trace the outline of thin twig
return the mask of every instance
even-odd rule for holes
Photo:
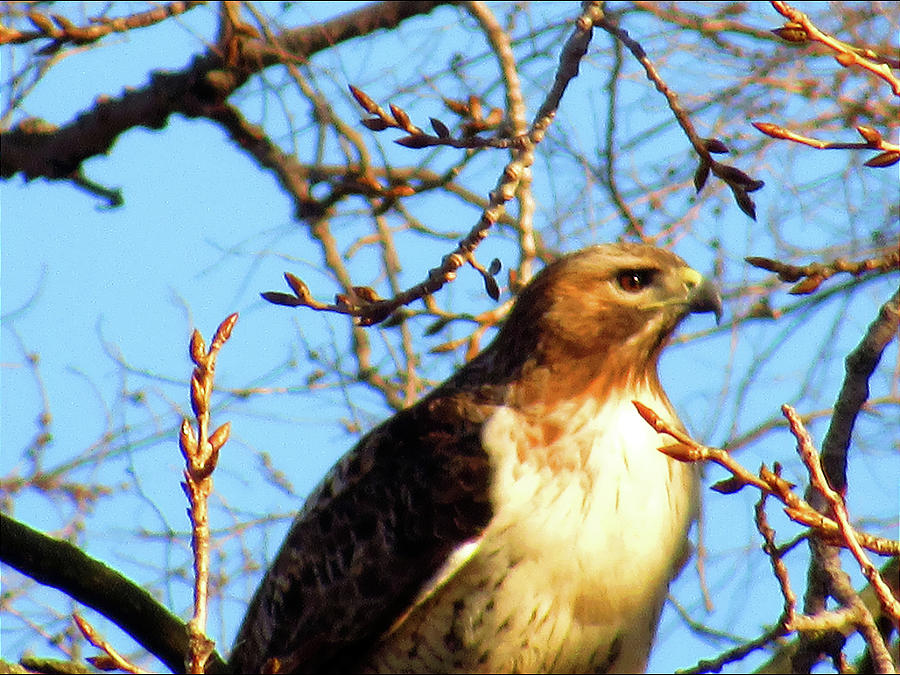
[[[205,673],[207,660],[214,650],[214,643],[205,636],[208,607],[209,543],[208,499],[212,491],[212,474],[216,467],[220,451],[230,435],[230,422],[225,423],[209,434],[210,404],[217,356],[221,348],[228,339],[238,318],[238,314],[232,314],[221,323],[208,350],[199,331],[192,332],[190,344],[190,356],[195,365],[191,380],[191,406],[197,421],[196,433],[186,418],[182,422],[179,438],[179,445],[187,465],[182,486],[190,503],[189,513],[192,526],[191,544],[194,555],[194,614],[188,625],[190,646],[186,661],[190,673]]]
[[[77,26],[59,14],[42,15],[37,9],[31,9],[26,16],[36,30],[20,31],[0,25],[0,44],[21,44],[44,38],[51,38],[51,43],[40,50],[41,54],[49,54],[58,50],[67,43],[82,45],[94,42],[109,34],[151,26],[205,3],[197,1],[175,1],[155,8],[148,11],[111,19],[103,16],[90,18],[91,26]]]
[[[818,455],[810,437],[796,411],[790,405],[784,404],[782,410],[789,423],[791,430],[797,441],[799,454],[809,472],[811,482],[828,501],[847,547],[856,559],[862,571],[874,589],[885,611],[895,623],[900,622],[900,602],[892,595],[891,591],[860,545],[856,532],[850,522],[843,496],[829,486]]]
[[[72,616],[77,626],[86,639],[93,645],[104,652],[106,656],[111,662],[112,667],[131,673],[138,675],[142,675],[149,672],[133,664],[116,650],[106,641],[102,637],[91,624],[77,613]],[[94,657],[89,659],[93,664],[102,670],[107,670],[111,668],[103,667],[106,665],[100,657]]]
[[[855,65],[865,69],[882,79],[890,85],[894,94],[900,97],[900,80],[891,72],[891,67],[900,68],[900,62],[894,58],[887,59],[868,50],[860,49],[839,40],[819,30],[805,14],[795,9],[785,2],[777,1],[771,1],[772,6],[793,24],[789,29],[799,30],[806,35],[802,38],[789,40],[793,42],[803,42],[810,40],[821,43],[836,53],[836,60],[844,67]]]
[[[814,292],[826,280],[838,273],[846,273],[858,277],[871,272],[882,273],[900,270],[900,250],[896,241],[883,255],[858,261],[848,261],[842,258],[836,259],[829,263],[812,263],[801,267],[766,258],[753,256],[745,258],[748,263],[759,268],[775,272],[780,280],[786,282],[799,282],[788,291],[794,295],[804,295]]]
[[[766,122],[753,122],[752,125],[761,132],[773,138],[787,140],[818,149],[847,149],[878,150],[882,152],[864,163],[867,166],[877,168],[885,168],[893,165],[900,161],[900,146],[884,139],[879,131],[871,127],[861,126],[856,127],[857,131],[865,140],[864,142],[846,143],[821,141],[795,132],[775,124]]]
[[[676,94],[664,80],[640,43],[631,37],[626,30],[622,29],[608,16],[603,16],[597,25],[603,28],[627,48],[644,69],[646,76],[666,99],[668,106],[689,141],[700,158],[700,164],[693,180],[698,193],[705,184],[710,171],[729,186],[737,204],[742,211],[755,220],[755,205],[749,194],[763,187],[764,183],[751,177],[737,168],[717,161],[712,158],[712,153],[723,153],[728,151],[724,144],[715,139],[704,139],[697,133],[687,112],[681,105]]]
[[[748,655],[785,635],[789,632],[788,625],[794,615],[795,596],[790,587],[787,570],[781,559],[781,555],[774,539],[774,532],[768,524],[764,509],[765,500],[769,493],[763,492],[755,507],[755,520],[757,528],[765,542],[763,549],[769,557],[785,598],[785,611],[774,627],[755,639],[747,641],[721,654],[714,659],[701,661],[693,668],[679,672],[690,673],[718,672],[726,665],[742,659]]]
[[[790,585],[788,570],[782,559],[782,555],[775,541],[775,531],[769,526],[765,511],[765,503],[768,493],[762,493],[755,507],[755,520],[757,529],[764,540],[763,550],[769,558],[775,575],[779,583],[784,602],[783,614],[778,623],[788,630],[794,623],[795,618],[796,597]]]
[[[485,34],[498,61],[506,94],[507,119],[513,138],[527,133],[527,112],[516,62],[509,34],[499,23],[490,9],[484,2],[474,1],[466,3],[470,13],[476,18]],[[517,283],[525,284],[533,274],[532,266],[536,256],[536,245],[533,227],[533,220],[535,209],[535,202],[531,189],[531,171],[524,171],[516,194],[519,206],[516,227],[519,240],[520,259],[517,271]]]

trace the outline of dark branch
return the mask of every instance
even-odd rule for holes
[[[178,72],[155,71],[144,88],[126,92],[119,98],[104,98],[64,126],[53,128],[30,119],[0,134],[3,152],[0,156],[0,178],[8,179],[20,172],[29,180],[39,177],[51,179],[69,179],[88,158],[108,153],[120,134],[134,127],[163,128],[172,114],[179,113],[189,117],[207,116],[209,110],[218,107],[253,74],[273,65],[287,61],[304,61],[314,54],[349,39],[366,35],[380,29],[394,27],[407,18],[428,13],[443,2],[387,2],[367,6],[320,24],[285,31],[277,37],[277,45],[260,39],[241,37],[235,62],[228,62],[218,44],[197,56],[187,68]]]
[[[821,461],[824,472],[832,488],[842,493],[846,490],[847,453],[853,427],[857,416],[869,393],[868,381],[888,343],[896,336],[900,322],[900,290],[883,306],[859,345],[846,359],[846,374],[823,446]],[[808,571],[804,610],[808,614],[815,614],[825,609],[828,595],[836,597],[845,606],[855,606],[859,601],[853,594],[846,573],[841,569],[838,548],[811,538],[810,543],[812,554]],[[843,647],[843,637],[829,632],[817,640],[811,640],[804,636],[792,660],[794,672],[807,672],[823,653],[827,654]],[[811,485],[806,499],[823,513],[829,504],[824,495]]]
[[[186,624],[160,604],[146,591],[106,565],[92,558],[70,543],[52,538],[28,527],[4,514],[0,514],[0,561],[45,585],[57,588],[77,601],[96,610],[115,623],[174,672],[184,672],[184,660],[188,650],[188,634]],[[214,652],[207,665],[207,673],[226,673],[226,667],[220,656]]]
[[[897,336],[900,325],[900,291],[897,291],[882,307],[877,318],[870,325],[865,336],[855,350],[848,355],[845,362],[846,370],[845,378],[837,400],[831,422],[822,447],[822,465],[829,482],[836,491],[843,492],[846,486],[847,452],[854,423],[859,412],[869,395],[869,378],[877,365],[886,346]]]

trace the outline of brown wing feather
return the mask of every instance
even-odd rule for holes
[[[307,501],[252,602],[237,639],[230,664],[234,672],[260,672],[270,658],[278,658],[281,672],[352,671],[376,640],[402,615],[454,548],[481,532],[491,516],[487,495],[488,465],[479,437],[485,405],[473,404],[467,394],[444,394],[445,387],[413,407],[398,414],[363,438],[333,469]]]

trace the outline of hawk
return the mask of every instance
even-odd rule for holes
[[[673,424],[681,426],[656,374],[659,355],[679,322],[691,312],[722,312],[717,290],[673,253],[643,244],[606,244],[583,249],[546,266],[523,290],[492,344],[433,392],[372,430],[334,466],[307,500],[249,606],[229,663],[234,672],[635,672],[644,670],[668,586],[687,557],[687,534],[696,512],[698,491],[696,467],[670,459],[656,448],[670,442],[639,417],[631,401],[642,402]]]

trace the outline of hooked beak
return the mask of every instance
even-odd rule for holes
[[[719,323],[723,312],[721,297],[715,285],[691,268],[683,268],[682,273],[682,278],[688,290],[687,305],[690,313],[704,313],[711,312],[715,314],[717,324]]]

